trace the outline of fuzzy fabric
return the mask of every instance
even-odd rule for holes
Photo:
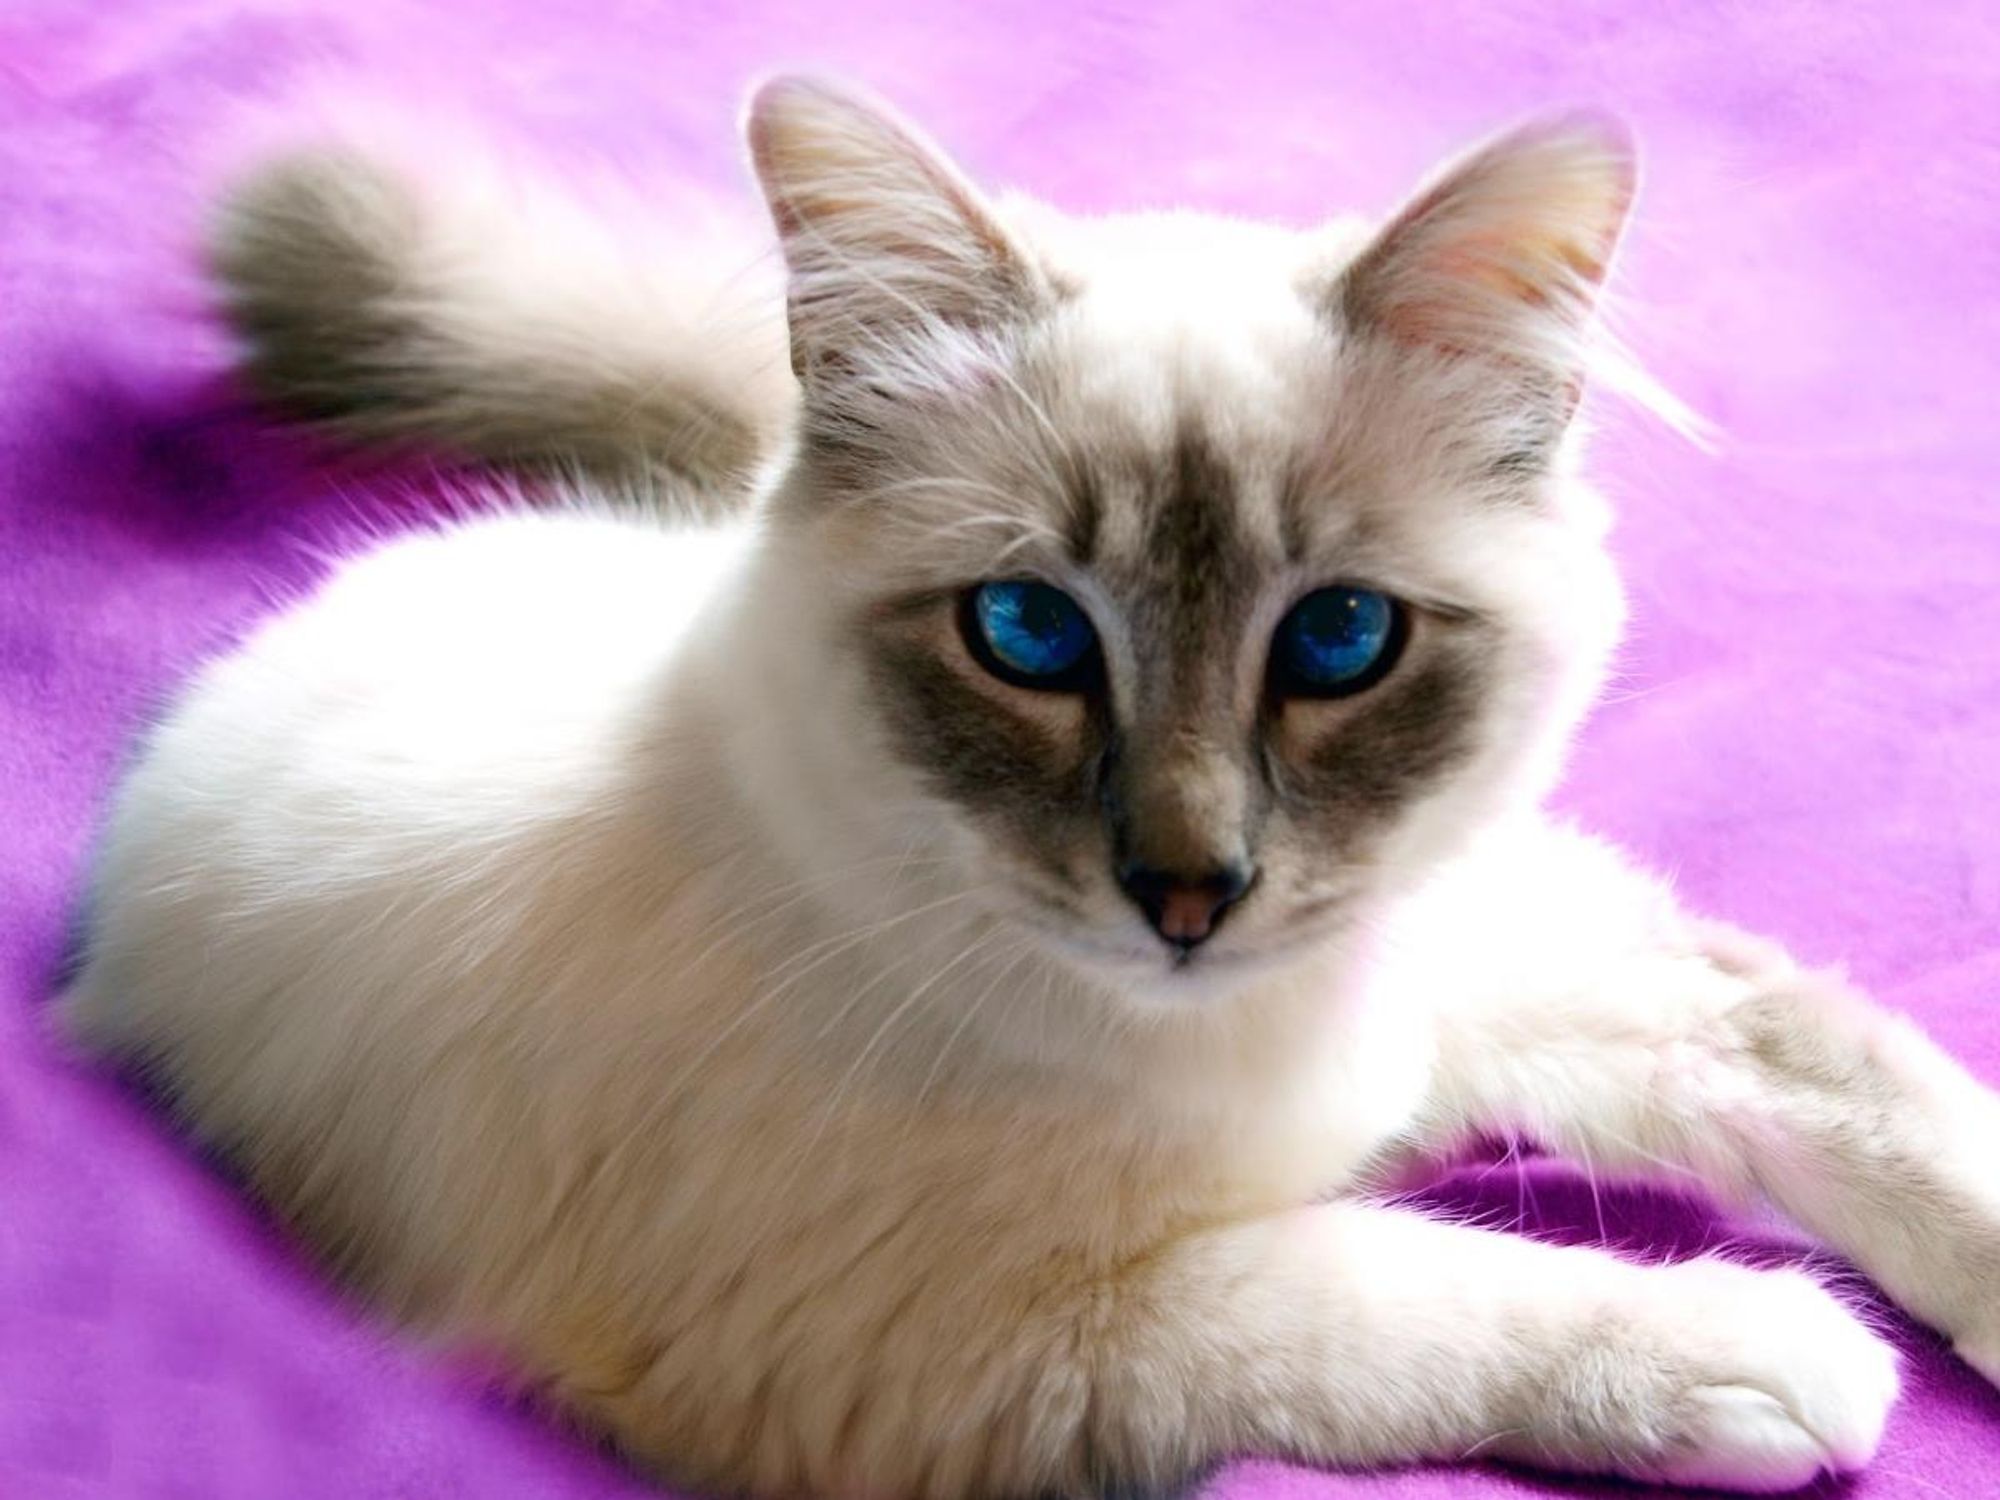
[[[499,1395],[478,1365],[415,1348],[345,1306],[294,1248],[127,1088],[61,1061],[42,1033],[95,822],[134,730],[194,660],[317,575],[327,542],[407,520],[435,500],[423,476],[335,463],[241,410],[187,253],[201,198],[253,113],[287,114],[330,75],[377,97],[420,101],[558,164],[609,154],[638,174],[734,177],[733,114],[754,71],[804,62],[875,81],[992,180],[1017,180],[1074,209],[1181,202],[1307,221],[1336,209],[1382,210],[1440,155],[1509,117],[1554,103],[1604,102],[1632,118],[1650,153],[1641,217],[1622,270],[1624,328],[1655,371],[1718,428],[1713,457],[1608,406],[1595,469],[1618,500],[1637,622],[1620,683],[1582,744],[1566,804],[1676,874],[1690,901],[1851,969],[1995,1081],[2000,1072],[2000,505],[1994,504],[2000,296],[1994,183],[2000,178],[2000,20],[1983,1],[1544,6],[1488,0],[1211,7],[1186,1],[802,5],[780,0],[12,0],[0,13],[0,1495],[47,1500],[641,1496],[643,1483]],[[1908,1395],[1856,1497],[2000,1495],[2000,1402],[1923,1331],[1878,1308],[1908,1353]],[[1463,1178],[1447,1196],[1540,1232],[1682,1253],[1732,1238],[1776,1259],[1802,1253],[1781,1235],[1657,1193],[1589,1190],[1545,1165]],[[1350,1476],[1244,1461],[1206,1481],[1226,1500],[1625,1493],[1487,1468]]]

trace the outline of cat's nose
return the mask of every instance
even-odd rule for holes
[[[1229,908],[1243,897],[1255,878],[1255,868],[1246,864],[1232,864],[1197,873],[1167,870],[1129,862],[1117,868],[1119,883],[1164,940],[1186,953],[1210,937]]]

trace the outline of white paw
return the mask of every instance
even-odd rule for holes
[[[1746,1386],[1699,1387],[1686,1396],[1684,1411],[1670,1451],[1656,1463],[1637,1466],[1636,1475],[1679,1485],[1761,1492],[1785,1492],[1805,1486],[1824,1473],[1844,1473],[1861,1466],[1872,1456],[1881,1421],[1856,1412],[1836,1427],[1823,1431],[1785,1400],[1765,1390]]]
[[[1565,1386],[1573,1408],[1562,1418],[1578,1443],[1567,1456],[1560,1438],[1542,1456],[1649,1481],[1762,1493],[1796,1490],[1826,1473],[1851,1473],[1873,1457],[1898,1388],[1895,1354],[1816,1281],[1796,1271],[1756,1271],[1722,1262],[1701,1261],[1644,1272],[1635,1291],[1645,1302],[1617,1309],[1606,1345],[1579,1362]]]
[[[1695,1262],[1663,1272],[1686,1283],[1666,1304],[1674,1316],[1692,1320],[1671,1348],[1690,1380],[1671,1409],[1654,1477],[1676,1483],[1772,1493],[1802,1487],[1823,1473],[1850,1473],[1872,1459],[1899,1387],[1895,1354],[1810,1276],[1794,1271],[1758,1272],[1720,1262]]]

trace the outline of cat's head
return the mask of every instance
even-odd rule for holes
[[[1571,116],[1512,133],[1452,166],[1377,234],[1346,225],[1306,233],[1179,213],[1080,222],[1023,201],[988,202],[930,144],[876,105],[818,82],[785,78],[759,92],[748,133],[787,255],[792,356],[804,393],[798,448],[768,517],[809,676],[810,821],[825,839],[879,807],[926,847],[940,887],[960,886],[1078,966],[1147,994],[1190,993],[1328,938],[1453,850],[1480,822],[1542,791],[1595,687],[1622,614],[1597,507],[1566,478],[1564,438],[1578,396],[1584,328],[1633,191],[1629,142],[1603,120]]]

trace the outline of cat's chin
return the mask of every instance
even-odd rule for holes
[[[1305,963],[1324,945],[1320,942],[1295,938],[1251,946],[1205,946],[1186,952],[1161,942],[1108,940],[1043,933],[1043,937],[1061,960],[1098,984],[1114,990],[1140,1011],[1166,1011],[1224,1003],[1260,982]]]

